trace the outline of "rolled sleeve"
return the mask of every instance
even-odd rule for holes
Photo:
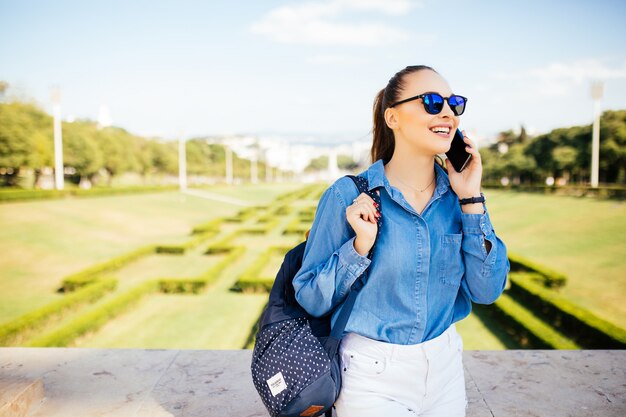
[[[344,244],[342,246],[339,251],[339,261],[342,267],[346,268],[347,270],[355,279],[347,286],[351,286],[354,281],[361,275],[370,264],[371,260],[366,256],[361,255],[355,250],[354,243],[356,236],[354,236]]]
[[[489,215],[486,209],[483,214],[462,213],[461,217],[463,234],[470,237],[474,236],[474,238],[469,240],[469,243],[473,243],[476,247],[474,251],[482,253],[482,258],[485,267],[492,266],[496,259],[493,250],[495,246],[496,240],[495,232],[492,225]],[[491,243],[491,249],[488,253],[485,244],[485,239]]]
[[[462,213],[461,218],[463,235],[462,246],[466,267],[466,275],[464,281],[464,288],[469,294],[472,301],[481,304],[492,304],[503,292],[510,267],[505,244],[495,233],[488,212],[485,207],[485,212],[481,214]],[[492,244],[488,253],[486,248],[485,239]]]
[[[355,233],[347,221],[345,202],[336,182],[327,189],[320,198],[305,250],[301,268],[296,274],[293,280],[293,285],[298,302],[309,314],[319,317],[329,312],[347,296],[350,287],[372,262],[365,256],[358,254],[354,247]],[[358,192],[356,186],[352,185],[355,198]],[[347,177],[347,181],[353,182]]]

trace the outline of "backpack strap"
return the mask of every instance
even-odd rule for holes
[[[378,211],[382,214],[382,206],[380,197],[379,192],[375,189],[369,190],[368,180],[364,176],[345,175],[352,179],[357,187],[359,194],[365,193],[371,197],[378,206]],[[375,244],[381,232],[382,218],[380,216],[377,220],[378,231],[377,232],[376,240],[369,253],[368,254],[368,258],[371,259],[372,257]]]
[[[367,270],[352,284],[347,297],[341,306],[341,310],[337,319],[331,330],[330,339],[332,339],[331,344],[331,354],[335,355],[337,350],[348,320],[354,306],[355,301],[359,291],[363,288],[369,276],[369,269],[365,269]],[[366,178],[360,176],[346,175],[354,181],[360,193],[366,192],[378,205],[379,212],[382,213],[382,205],[380,196],[375,189],[369,190],[368,182]],[[376,243],[381,232],[382,222],[382,216],[377,219],[378,229],[376,239],[368,254],[368,259],[372,259]]]

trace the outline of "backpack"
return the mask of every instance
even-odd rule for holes
[[[321,317],[314,317],[307,313],[297,302],[292,282],[301,267],[307,240],[292,248],[286,255],[270,292],[268,304],[261,317],[253,351],[251,366],[252,379],[256,389],[269,413],[273,417],[320,416],[323,412],[326,417],[332,417],[332,407],[341,390],[341,367],[338,349],[346,324],[358,293],[368,279],[368,269],[354,282],[344,302],[342,310],[332,330],[331,321],[332,311]],[[364,192],[374,199],[382,213],[380,198],[374,190],[368,192],[368,184],[366,179],[360,176],[346,175],[354,181],[360,193]],[[368,254],[368,258],[372,258],[375,244]],[[379,216],[378,220],[379,234],[381,225]]]

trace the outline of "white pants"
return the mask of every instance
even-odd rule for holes
[[[342,364],[342,388],[335,405],[337,417],[416,417],[456,417],[465,416],[467,401],[463,364],[462,360],[463,342],[453,323],[449,328],[436,338],[414,345],[398,345],[370,339],[354,333],[347,334],[341,341],[340,349]]]

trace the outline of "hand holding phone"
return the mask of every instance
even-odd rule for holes
[[[447,157],[450,161],[452,165],[457,172],[461,172],[466,167],[470,160],[472,156],[466,149],[467,144],[465,143],[463,135],[460,129],[457,129],[456,131],[449,150],[445,153]]]

